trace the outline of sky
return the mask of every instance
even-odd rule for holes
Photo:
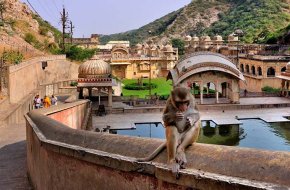
[[[74,37],[88,37],[92,34],[110,34],[117,33],[139,28],[171,12],[179,9],[190,3],[191,0],[114,0],[19,0],[24,2],[30,6],[29,2],[42,18],[46,20],[59,29],[61,29],[60,14],[64,6],[68,14],[69,20],[71,20],[74,26]]]

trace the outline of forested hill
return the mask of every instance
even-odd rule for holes
[[[150,37],[155,38],[161,41],[166,41],[173,38],[181,38],[188,34],[201,36],[203,34],[211,35],[219,34],[225,37],[231,33],[236,29],[241,29],[246,33],[242,40],[248,43],[261,43],[270,42],[275,43],[289,24],[290,24],[290,0],[193,0],[190,4],[180,9],[150,23],[138,29],[122,33],[101,36],[101,42],[105,43],[110,40],[130,40],[132,44],[144,41]],[[151,34],[147,33],[151,30]]]

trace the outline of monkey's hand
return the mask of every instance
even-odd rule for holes
[[[186,120],[186,125],[188,126],[192,126],[194,123],[194,119],[191,117],[187,117]]]
[[[184,114],[181,112],[176,112],[176,120],[179,121],[183,119],[184,118]]]

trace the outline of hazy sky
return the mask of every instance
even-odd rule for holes
[[[89,37],[91,33],[104,34],[109,34],[128,31],[129,30],[136,29],[157,19],[188,4],[192,0],[143,0],[145,1],[137,0],[20,0],[28,5],[28,1],[41,16],[43,18],[48,21],[54,26],[60,29],[61,28],[60,19],[60,13],[62,10],[63,4],[69,14],[69,18],[75,27],[74,32],[74,37]]]

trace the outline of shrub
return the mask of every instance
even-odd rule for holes
[[[23,53],[22,55],[19,51],[9,50],[11,51],[7,51],[3,52],[3,60],[6,62],[13,64],[18,64],[22,62],[23,58]]]
[[[39,34],[46,36],[48,32],[49,31],[47,27],[40,26],[39,29]]]
[[[266,86],[262,88],[262,91],[268,93],[275,93],[280,92],[280,89],[279,88],[275,88],[268,86]]]
[[[70,86],[77,86],[78,84],[78,82],[76,81],[72,81],[70,84]]]
[[[133,83],[129,84],[125,85],[125,86],[124,88],[128,90],[149,90],[150,86],[149,88],[149,83],[143,83],[143,84],[142,86],[137,84],[138,83]],[[151,83],[151,89],[153,89],[157,88],[157,85],[153,83]]]
[[[32,34],[30,33],[26,33],[24,39],[24,40],[30,44],[32,44],[36,42],[37,41],[36,37]]]
[[[83,61],[90,58],[95,54],[96,50],[97,49],[84,49],[75,45],[71,45],[73,46],[67,46],[64,53],[63,51],[62,53],[66,54],[67,58],[71,59],[72,60],[79,61]]]

